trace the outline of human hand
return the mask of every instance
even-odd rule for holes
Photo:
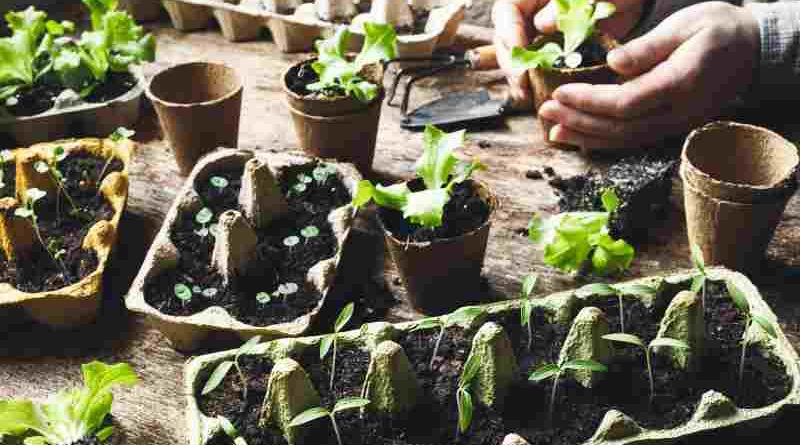
[[[749,10],[720,2],[706,2],[682,9],[666,19],[650,32],[610,52],[607,57],[608,64],[615,71],[629,80],[621,85],[566,84],[554,91],[552,100],[545,102],[538,111],[541,117],[556,123],[549,135],[552,141],[580,146],[584,151],[607,149],[638,148],[669,136],[685,132],[719,116],[726,105],[751,85],[759,62],[760,34],[757,21]]]
[[[528,75],[513,71],[511,61],[511,50],[514,46],[527,48],[537,33],[551,33],[556,31],[555,20],[556,7],[552,0],[497,0],[493,6],[492,19],[495,26],[494,39],[498,63],[505,73],[509,83],[511,96],[515,103],[530,108],[532,103]],[[618,39],[628,34],[638,22],[642,12],[645,0],[607,0],[616,5],[617,10],[613,16],[598,23],[598,29]]]

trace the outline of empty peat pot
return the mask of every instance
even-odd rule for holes
[[[375,147],[382,104],[385,93],[382,84],[382,68],[379,66],[367,73],[361,73],[365,78],[378,86],[379,92],[371,102],[365,103],[349,96],[331,98],[312,94],[303,94],[299,79],[301,68],[309,69],[313,59],[300,62],[291,66],[284,72],[282,85],[287,97],[287,101],[300,147],[312,156],[336,159],[340,161],[353,163],[361,173],[370,172],[375,152]]]
[[[537,111],[544,102],[551,99],[554,91],[562,85],[570,83],[609,84],[618,82],[617,75],[605,63],[583,67],[573,68],[533,69],[528,70],[528,74],[533,91],[534,105]],[[592,43],[598,45],[607,52],[619,45],[616,40],[605,34],[597,32],[590,38]],[[567,149],[577,149],[573,145],[553,142],[549,137],[550,129],[554,126],[554,122],[538,117],[541,125],[545,142],[557,147]],[[550,42],[556,42],[563,45],[563,36],[558,34],[541,35],[534,40],[532,47],[539,48]]]
[[[181,174],[188,175],[199,158],[218,147],[236,147],[238,143],[243,86],[240,78],[234,69],[222,64],[207,62],[191,62],[167,68],[154,76],[148,85],[147,95],[153,103],[166,138],[173,151]]]
[[[424,242],[414,242],[392,232],[386,209],[379,209],[378,220],[384,232],[386,244],[406,290],[409,302],[416,310],[428,314],[440,314],[454,310],[466,304],[475,303],[480,293],[481,276],[492,219],[498,206],[498,200],[485,183],[471,180],[476,187],[476,193],[487,205],[489,213],[485,221],[475,229],[457,236],[448,238],[440,238]]]
[[[788,200],[798,187],[796,175],[799,160],[797,147],[776,133],[761,127],[731,122],[715,122],[693,131],[688,137],[683,148],[680,174],[683,182],[686,218],[689,241],[700,246],[707,263],[720,264],[733,269],[746,271],[758,266],[780,220]]]

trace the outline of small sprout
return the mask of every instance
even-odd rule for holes
[[[208,225],[212,220],[214,215],[212,210],[207,207],[203,207],[195,216],[195,222],[201,225],[201,229],[196,230],[195,232],[198,236],[205,237],[209,235],[210,231]]]
[[[6,185],[4,181],[4,172],[3,168],[5,164],[13,161],[13,154],[10,150],[4,149],[6,150],[0,150],[0,188],[4,188]]]
[[[202,294],[204,297],[211,298],[215,297],[218,293],[218,289],[216,288],[207,288],[202,291]]]
[[[291,295],[295,293],[299,290],[299,286],[293,282],[288,282],[280,285],[278,287],[277,293],[286,296]]]
[[[331,164],[319,164],[312,172],[312,177],[316,180],[319,185],[323,185],[328,179],[332,175],[336,174],[337,170],[335,166]]]
[[[115,142],[119,142],[123,140],[128,140],[136,134],[135,130],[131,130],[124,127],[119,127],[111,133],[108,138]]]
[[[290,249],[300,243],[300,238],[296,236],[292,235],[294,236],[289,236],[283,239],[283,245],[290,248]]]
[[[302,412],[293,418],[288,425],[290,428],[300,426],[321,418],[327,417],[331,420],[338,445],[343,445],[339,429],[335,417],[336,413],[348,410],[363,408],[371,402],[367,399],[351,397],[342,399],[336,402],[332,410],[321,407],[314,407]]]
[[[221,191],[226,188],[229,184],[229,182],[225,177],[217,176],[212,176],[209,181],[211,185]]]
[[[304,183],[300,182],[292,186],[292,190],[297,193],[299,194],[307,190],[307,185]]]
[[[272,296],[267,292],[265,292],[261,291],[263,292],[258,292],[256,295],[256,301],[260,304],[267,304],[271,302],[272,300]]]
[[[45,174],[49,172],[49,168],[50,168],[47,162],[41,160],[36,162],[35,161],[34,168],[37,172],[41,174]]]
[[[202,287],[197,285],[196,285],[192,287],[192,292],[198,294],[202,293],[203,291]]]
[[[531,350],[533,339],[533,323],[531,319],[534,306],[530,298],[537,284],[538,276],[534,274],[530,274],[523,281],[520,296],[521,301],[520,306],[521,326],[527,327],[528,339],[527,346],[528,350]]]
[[[472,385],[476,378],[481,364],[479,356],[475,354],[470,355],[463,368],[462,373],[459,378],[458,388],[456,393],[458,412],[458,433],[465,433],[469,427],[472,421],[474,409],[471,390]]]
[[[412,328],[411,332],[426,329],[438,328],[440,330],[435,345],[429,367],[433,369],[436,357],[438,356],[438,351],[447,328],[460,324],[464,325],[468,325],[472,323],[474,319],[482,315],[486,311],[479,307],[470,306],[463,307],[450,314],[439,317],[435,317],[424,319],[419,322]]]
[[[333,348],[331,369],[330,374],[330,383],[329,387],[332,391],[333,389],[336,363],[337,345],[340,331],[345,327],[352,317],[354,310],[354,303],[351,302],[341,311],[336,320],[333,327],[333,333],[322,338],[320,342],[320,360],[324,359],[332,347]]]
[[[562,373],[567,370],[598,372],[605,372],[608,370],[605,365],[593,360],[570,360],[560,365],[556,364],[545,364],[536,369],[529,377],[529,381],[538,382],[551,378],[554,378],[551,394],[549,408],[549,416],[551,420],[553,419],[554,409],[556,398],[558,384]]]
[[[706,284],[708,280],[708,277],[706,272],[705,263],[702,251],[698,245],[694,243],[690,243],[692,262],[696,272],[691,285],[691,291],[697,294],[702,291],[702,307],[706,308]]]
[[[227,360],[222,362],[216,367],[207,381],[201,392],[202,395],[206,395],[216,389],[224,379],[232,367],[236,369],[240,379],[242,387],[242,392],[243,400],[247,401],[247,396],[248,382],[239,364],[239,360],[242,355],[253,354],[262,337],[260,336],[253,336],[236,351],[233,361]]]
[[[309,184],[313,181],[312,177],[302,173],[301,173],[297,175],[297,179],[299,183]]]
[[[645,344],[643,340],[636,336],[631,334],[620,333],[606,334],[602,338],[609,341],[627,344],[637,346],[643,350],[645,357],[645,362],[648,374],[650,387],[650,403],[652,404],[655,394],[652,358],[651,356],[653,348],[660,347],[668,347],[675,348],[690,349],[690,346],[684,342],[676,339],[665,337],[659,337],[652,340],[649,344]]]
[[[245,439],[240,434],[236,428],[226,417],[222,416],[218,416],[217,419],[226,435],[232,440],[234,445],[248,445]]]
[[[627,284],[611,285],[603,283],[594,283],[582,287],[578,291],[578,293],[589,295],[595,295],[603,297],[614,296],[618,298],[619,305],[620,331],[625,333],[625,325],[623,301],[624,297],[628,296],[641,297],[652,297],[657,293],[657,289],[647,285],[635,283],[631,284]]]
[[[301,230],[301,234],[305,239],[305,243],[307,243],[309,239],[313,238],[318,236],[320,232],[318,228],[316,226],[310,225]]]
[[[745,325],[741,341],[742,347],[739,368],[739,373],[738,380],[740,389],[742,384],[744,371],[744,367],[747,346],[756,340],[753,335],[750,334],[753,323],[758,324],[767,335],[773,339],[777,338],[777,331],[773,322],[763,315],[753,312],[744,293],[731,281],[727,279],[726,286],[729,294],[735,305],[745,320]]]
[[[24,207],[15,208],[14,215],[20,218],[30,219],[35,234],[40,244],[50,256],[55,264],[61,268],[66,277],[68,271],[66,267],[60,259],[63,254],[57,257],[48,247],[48,245],[43,240],[38,222],[38,218],[35,207],[37,202],[44,198],[48,193],[38,188],[28,188],[25,193]]]
[[[174,294],[177,298],[185,303],[190,301],[193,295],[193,291],[185,284],[179,283],[174,286]]]

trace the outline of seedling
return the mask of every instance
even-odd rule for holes
[[[539,382],[553,377],[553,385],[551,390],[551,394],[549,406],[549,416],[552,421],[559,380],[563,372],[567,370],[598,372],[607,372],[607,367],[603,364],[593,360],[569,360],[560,365],[558,364],[545,364],[536,369],[529,377],[529,381]]]
[[[337,170],[335,166],[331,164],[319,164],[312,172],[312,176],[316,182],[320,185],[324,185],[327,181],[329,177],[336,174]]]
[[[299,286],[296,283],[290,282],[279,285],[276,291],[272,293],[266,292],[260,292],[256,294],[256,300],[261,304],[266,304],[270,303],[274,299],[282,299],[287,296],[295,293],[299,290]]]
[[[218,192],[222,192],[229,184],[229,181],[225,177],[219,176],[212,176],[209,181],[210,185],[217,189]]]
[[[426,318],[417,323],[409,332],[415,332],[421,330],[439,328],[439,333],[435,345],[429,367],[433,369],[436,358],[438,355],[438,351],[447,328],[458,325],[470,325],[476,317],[483,315],[485,311],[479,307],[469,306],[463,307],[450,314],[439,317]]]
[[[234,445],[249,445],[243,437],[242,437],[237,429],[230,420],[223,416],[218,416],[217,419],[226,435],[232,440]]]
[[[4,188],[6,185],[4,181],[4,168],[6,163],[13,161],[13,153],[9,150],[2,150],[0,153],[0,189]]]
[[[191,288],[183,283],[179,283],[174,286],[174,293],[175,297],[182,301],[183,305],[191,301],[194,294],[199,294],[207,298],[213,298],[219,293],[217,288],[203,288],[199,286],[194,286]]]
[[[528,227],[528,238],[536,244],[544,245],[544,263],[567,272],[579,272],[589,263],[590,270],[599,275],[608,275],[624,271],[631,265],[635,253],[634,248],[622,239],[616,240],[609,235],[608,223],[610,216],[619,206],[619,198],[611,187],[602,192],[601,199],[606,212],[569,212],[558,214],[544,220],[537,215],[533,216]]]
[[[623,301],[625,296],[638,297],[652,297],[656,295],[657,289],[647,285],[641,284],[627,284],[611,285],[603,283],[594,283],[582,287],[578,291],[579,293],[602,296],[600,297],[617,296],[619,303],[620,331],[625,333],[625,323]]]
[[[332,356],[330,376],[330,382],[329,389],[333,390],[335,374],[337,349],[340,332],[347,324],[352,317],[354,310],[354,303],[351,302],[342,310],[335,321],[333,328],[333,333],[322,338],[320,342],[320,360],[323,360],[331,349],[331,345],[333,350]]]
[[[651,358],[653,348],[660,347],[666,347],[686,349],[690,349],[690,346],[684,342],[676,339],[665,337],[660,337],[653,339],[648,345],[637,336],[631,334],[619,333],[612,333],[601,337],[609,341],[627,344],[636,346],[642,349],[644,353],[646,366],[648,374],[650,389],[650,403],[652,404],[655,396],[654,379],[653,373],[652,356]]]
[[[212,220],[214,215],[212,210],[207,207],[203,207],[195,216],[195,222],[201,225],[201,228],[194,231],[197,235],[204,238],[208,236],[210,232],[210,228],[209,225]]]
[[[59,203],[59,198],[62,194],[67,200],[72,208],[72,214],[76,215],[81,211],[67,191],[64,184],[64,178],[63,174],[58,167],[58,163],[64,160],[67,155],[63,147],[59,145],[52,148],[50,157],[48,161],[43,160],[37,161],[34,165],[34,169],[41,174],[48,174],[56,185],[59,195],[56,200],[57,211],[57,215],[61,215],[58,209]]]
[[[556,18],[556,27],[563,34],[564,40],[563,47],[554,41],[544,45],[539,49],[515,47],[512,50],[512,61],[514,69],[522,72],[528,69],[540,68],[545,69],[553,69],[559,60],[563,61],[564,65],[570,68],[578,68],[583,61],[582,56],[577,50],[594,32],[596,23],[600,20],[610,17],[616,10],[614,3],[591,0],[556,0],[557,13]]]
[[[340,412],[348,410],[363,408],[369,404],[370,400],[362,398],[351,397],[342,399],[336,402],[332,410],[329,410],[323,407],[314,407],[302,412],[293,418],[288,425],[290,428],[300,426],[324,417],[328,417],[331,421],[338,445],[343,445],[339,429],[337,424],[335,415]]]
[[[773,322],[764,316],[753,311],[749,304],[747,299],[740,289],[732,282],[726,279],[726,286],[729,294],[735,305],[745,320],[745,325],[741,341],[742,347],[739,368],[738,382],[740,389],[743,381],[744,368],[747,346],[757,339],[751,333],[751,329],[754,323],[759,325],[767,335],[773,339],[777,338],[777,333]]]
[[[521,301],[520,306],[521,326],[527,327],[528,338],[527,349],[531,350],[533,339],[533,323],[531,319],[534,306],[530,298],[537,284],[538,276],[534,274],[527,276],[523,281],[520,296]]]
[[[133,130],[131,130],[124,127],[118,127],[109,135],[109,139],[110,139],[114,142],[119,142],[124,140],[128,140],[133,137],[137,133]]]
[[[38,222],[38,216],[36,212],[36,204],[48,194],[44,191],[37,188],[28,188],[25,193],[25,198],[24,207],[19,207],[15,209],[14,215],[21,218],[29,219],[31,223],[38,241],[51,258],[56,265],[61,268],[66,279],[68,272],[60,257],[64,255],[55,256],[43,239]]]
[[[481,362],[478,355],[470,355],[462,370],[459,380],[458,388],[456,394],[458,411],[459,415],[458,420],[458,428],[457,433],[462,434],[467,431],[472,421],[474,410],[474,404],[472,398],[472,385],[476,378],[480,369]]]
[[[702,251],[698,245],[694,243],[690,243],[691,253],[691,257],[696,273],[692,281],[691,288],[692,292],[697,293],[702,292],[702,307],[706,308],[706,290],[708,278],[706,271],[704,258]]]
[[[240,380],[242,387],[242,392],[243,400],[247,400],[247,393],[248,383],[246,377],[241,368],[239,362],[241,356],[254,353],[256,347],[261,340],[261,336],[254,336],[241,346],[236,352],[234,356],[234,360],[228,360],[220,362],[210,376],[200,394],[205,395],[211,392],[218,387],[227,375],[231,368],[235,368]]]
[[[300,238],[297,236],[292,235],[285,238],[284,238],[282,242],[284,246],[288,247],[290,251],[291,252],[294,246],[295,246],[300,243]]]
[[[310,225],[301,230],[301,234],[305,240],[305,244],[307,244],[310,239],[318,236],[320,232],[318,228],[316,226]]]
[[[352,203],[355,209],[362,207],[372,200],[380,206],[401,211],[408,222],[432,229],[441,226],[445,205],[449,202],[452,189],[458,184],[470,178],[474,171],[486,168],[479,161],[461,162],[453,155],[454,149],[464,146],[465,130],[447,133],[429,124],[424,131],[424,152],[415,165],[418,177],[422,179],[425,187],[422,191],[412,192],[405,182],[388,186],[374,185],[368,180],[361,180]],[[461,173],[454,171],[460,165]]]

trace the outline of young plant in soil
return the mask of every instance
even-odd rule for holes
[[[80,213],[80,209],[67,191],[64,182],[64,175],[59,169],[59,163],[66,158],[67,154],[62,146],[55,146],[52,150],[50,159],[47,161],[42,160],[38,161],[34,164],[34,169],[41,174],[48,174],[56,185],[58,192],[56,199],[57,218],[60,218],[59,201],[60,196],[63,195],[67,200],[72,208],[71,213],[74,217]]]
[[[601,196],[605,212],[582,211],[561,213],[545,219],[534,214],[528,226],[528,238],[536,244],[544,245],[544,262],[552,267],[569,272],[579,272],[587,269],[596,274],[604,276],[625,271],[632,263],[635,253],[634,248],[622,239],[613,239],[609,233],[608,223],[611,213],[618,208],[620,201],[613,188],[607,188]]]
[[[259,304],[268,304],[276,300],[285,302],[285,297],[286,297],[295,293],[299,290],[299,286],[296,283],[288,282],[279,285],[276,291],[272,293],[266,292],[258,292],[256,295],[256,299]]]
[[[607,372],[607,367],[603,364],[593,360],[571,360],[559,365],[554,363],[545,364],[536,369],[529,377],[529,381],[540,382],[547,379],[553,378],[553,385],[551,391],[548,414],[551,421],[553,418],[557,391],[559,380],[563,372],[568,370],[598,372]]]
[[[531,69],[539,68],[548,70],[565,66],[569,68],[578,68],[585,62],[584,57],[578,50],[595,32],[596,23],[600,20],[610,17],[616,9],[613,3],[593,0],[556,0],[556,27],[563,35],[563,46],[555,42],[550,42],[537,49],[516,47],[512,48],[512,62],[515,70],[522,72]]]
[[[698,245],[694,243],[690,243],[691,253],[691,259],[696,272],[691,285],[691,291],[695,293],[702,292],[702,305],[704,309],[706,306],[706,290],[708,278],[705,267],[705,263],[702,251]]]
[[[320,360],[323,360],[329,352],[333,347],[330,376],[330,390],[333,390],[335,374],[337,349],[338,340],[341,330],[345,327],[352,317],[354,310],[354,303],[351,302],[342,310],[335,321],[333,328],[333,333],[322,338],[320,342]]]
[[[424,181],[425,190],[413,192],[406,183],[400,183],[389,186],[374,185],[368,180],[362,180],[353,201],[354,208],[361,208],[372,200],[380,206],[400,211],[409,222],[428,228],[435,228],[441,226],[445,206],[448,202],[454,186],[469,179],[474,171],[486,168],[479,161],[461,162],[453,155],[455,149],[464,146],[465,130],[447,133],[429,124],[424,130],[424,153],[417,161],[416,168],[417,175]],[[456,173],[456,168],[460,165],[460,173]]]
[[[212,220],[214,215],[212,210],[207,207],[203,207],[195,216],[195,222],[201,226],[201,228],[195,231],[197,235],[204,238],[208,236],[210,232],[213,235],[213,226],[209,226]]]
[[[248,382],[246,377],[239,364],[239,360],[243,355],[252,354],[261,340],[261,336],[254,336],[241,346],[236,352],[233,360],[228,360],[220,362],[210,376],[203,388],[200,394],[205,395],[211,392],[219,386],[228,374],[231,368],[235,368],[240,380],[242,387],[242,396],[243,400],[247,401],[247,392]]]
[[[537,284],[538,276],[534,274],[527,276],[523,281],[520,296],[520,320],[521,326],[526,327],[528,336],[527,348],[530,352],[532,346],[533,338],[533,323],[531,319],[534,306],[530,298]]]
[[[631,334],[619,333],[613,333],[602,336],[602,338],[611,341],[636,346],[642,349],[644,353],[646,366],[648,374],[650,389],[650,396],[649,400],[652,405],[655,395],[655,388],[653,372],[652,357],[652,349],[658,347],[665,347],[686,349],[690,349],[689,345],[682,341],[676,339],[664,337],[655,338],[648,345],[637,336]]]
[[[5,165],[13,161],[13,155],[10,150],[0,150],[0,190],[6,187],[5,179],[4,177]]]
[[[19,437],[27,445],[59,445],[79,443],[103,443],[114,433],[109,416],[113,402],[112,388],[116,386],[132,386],[139,381],[129,364],[122,363],[109,365],[99,362],[91,362],[82,366],[84,385],[81,389],[76,388],[63,390],[46,402],[39,403],[28,400],[0,400],[0,436]]]
[[[582,287],[578,291],[579,294],[593,295],[604,297],[615,296],[618,298],[620,319],[620,332],[625,333],[625,323],[623,301],[625,297],[654,297],[658,290],[648,285],[640,284],[627,284],[613,285],[602,283],[594,283]]]
[[[173,292],[176,298],[181,301],[184,305],[190,302],[195,294],[211,299],[215,297],[218,293],[218,289],[213,287],[204,289],[198,286],[189,287],[187,284],[179,283],[174,286]]]
[[[776,329],[772,321],[760,314],[754,312],[750,306],[746,298],[740,289],[735,284],[730,281],[726,281],[726,286],[729,294],[735,305],[745,320],[741,343],[742,347],[738,373],[738,382],[740,389],[742,385],[747,346],[757,339],[751,334],[753,323],[757,324],[769,337],[773,339],[777,338],[777,334]]]
[[[133,130],[131,130],[124,127],[118,127],[109,135],[109,139],[114,142],[119,142],[129,140],[137,133]],[[115,158],[113,156],[109,156],[100,173],[97,179],[97,184],[99,184],[103,179],[109,167]],[[100,190],[98,186],[97,194],[100,195]]]
[[[351,397],[342,399],[336,402],[332,410],[322,407],[314,407],[302,412],[293,418],[289,424],[289,427],[297,427],[327,416],[330,420],[337,440],[338,445],[344,445],[342,441],[339,429],[336,420],[336,414],[343,411],[362,408],[369,404],[371,400],[360,398]]]
[[[60,255],[56,257],[57,252],[53,252],[48,244],[46,244],[42,236],[38,221],[38,216],[36,212],[36,204],[48,194],[44,191],[37,188],[31,188],[26,190],[25,196],[24,207],[19,207],[15,209],[14,215],[21,218],[29,219],[33,228],[35,234],[42,247],[48,254],[56,265],[61,269],[63,273],[67,276],[67,271],[66,267],[60,259]]]
[[[480,358],[478,355],[471,355],[465,364],[461,376],[460,374],[456,395],[458,411],[458,424],[457,435],[465,433],[468,429],[472,421],[474,409],[471,390],[481,365]]]
[[[438,355],[438,351],[447,328],[459,325],[468,325],[472,323],[474,319],[484,314],[484,309],[479,307],[463,307],[452,313],[439,317],[427,318],[420,321],[412,328],[410,332],[415,332],[421,330],[438,328],[439,332],[432,355],[429,366],[432,371],[435,361]]]
[[[238,430],[229,419],[223,416],[218,416],[217,418],[222,428],[226,435],[230,438],[234,445],[248,445],[248,444],[245,438],[241,436]]]

